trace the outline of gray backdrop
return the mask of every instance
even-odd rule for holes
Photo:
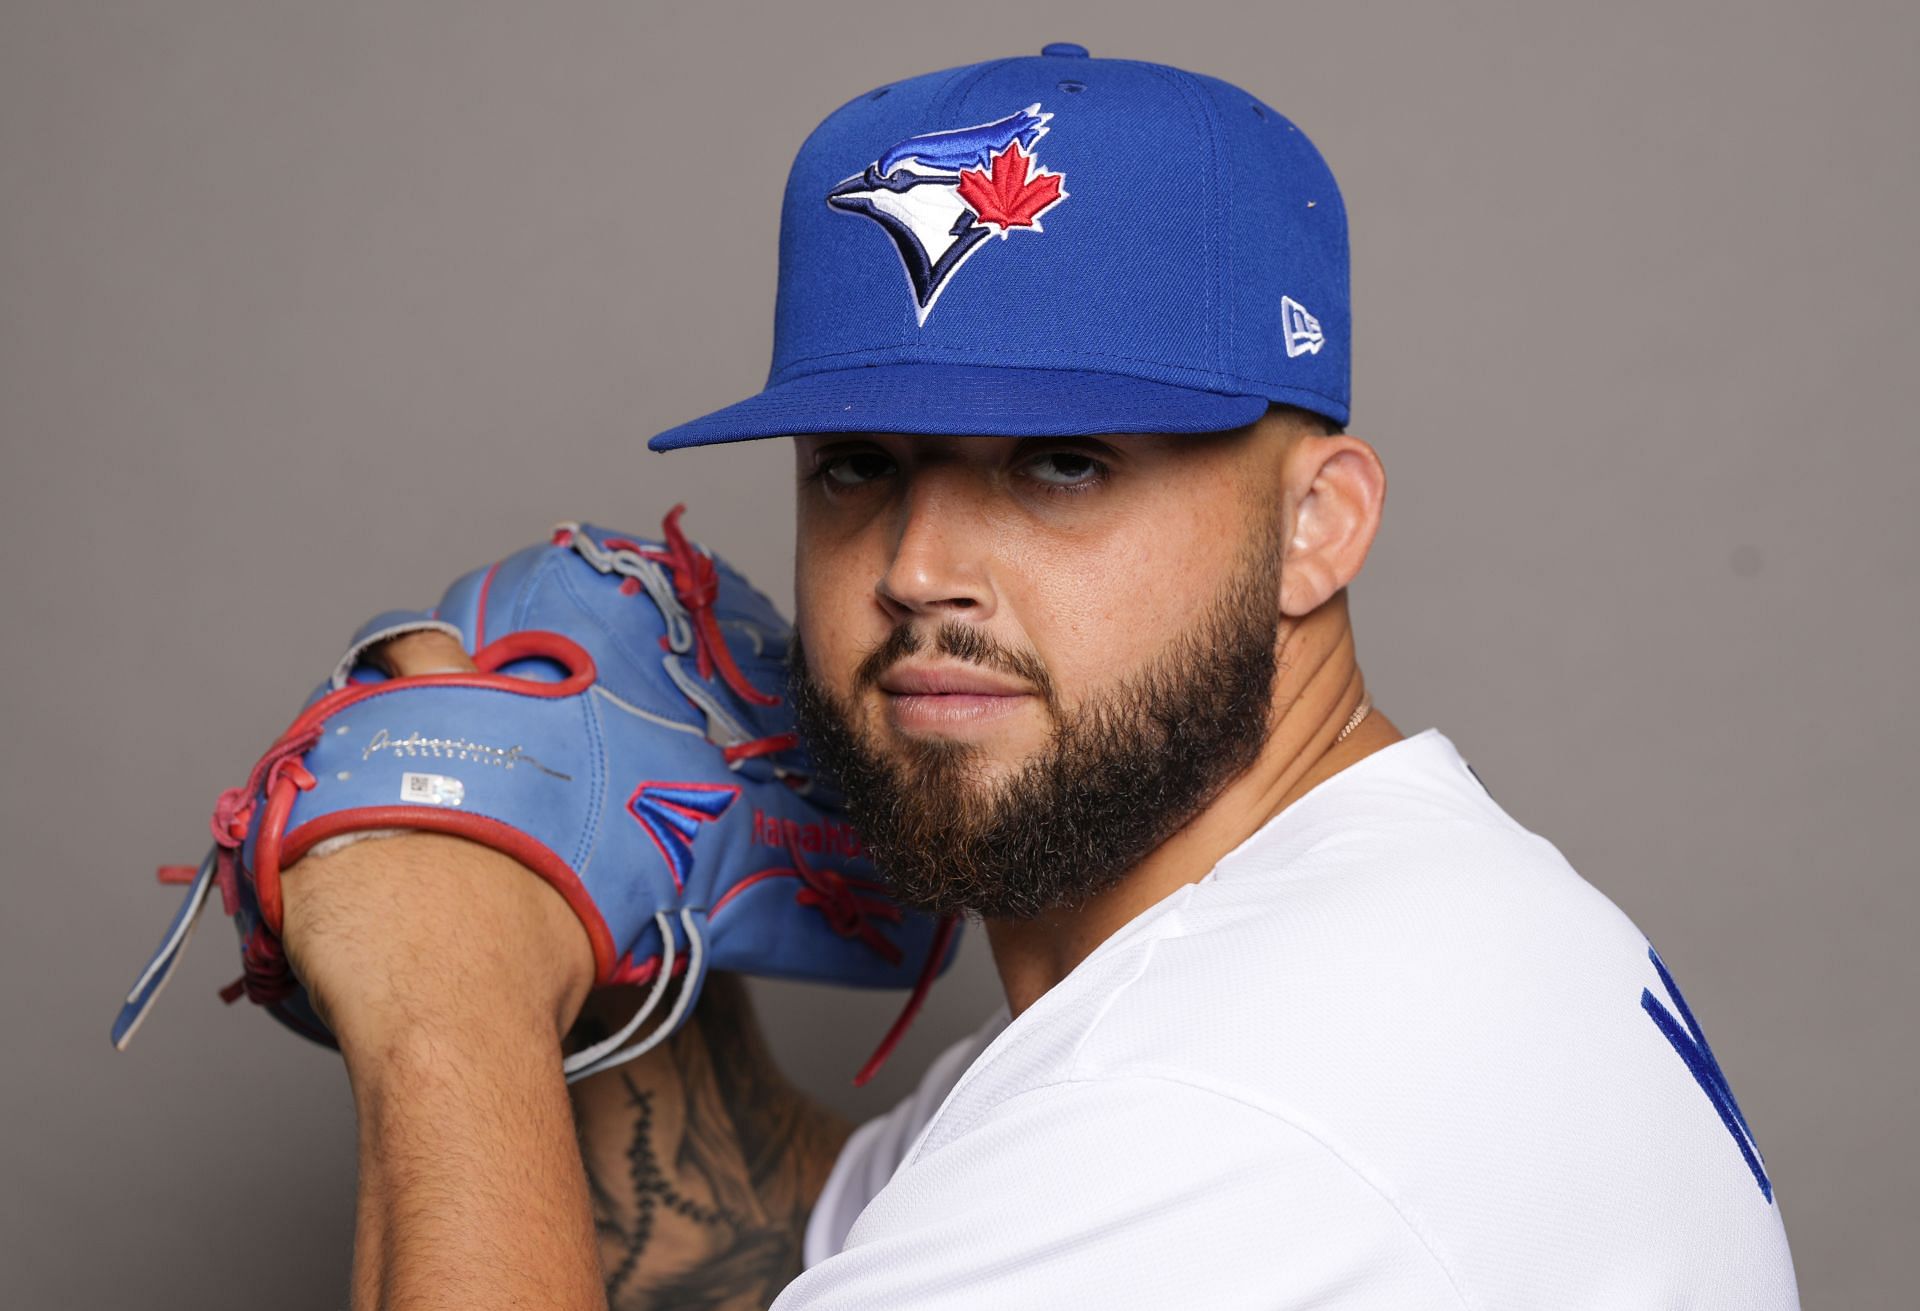
[[[1512,813],[1547,836],[1652,936],[1685,985],[1768,1153],[1809,1306],[1903,1307],[1916,1207],[1912,811],[1920,375],[1918,11],[1911,3],[1050,4],[297,3],[7,1],[0,8],[0,546],[5,552],[3,818],[11,873],[0,960],[0,1260],[14,1307],[326,1308],[343,1302],[352,1185],[350,1104],[337,1060],[212,995],[237,967],[227,927],[212,922],[130,1054],[109,1050],[107,1021],[175,902],[150,867],[199,857],[213,793],[237,778],[367,613],[429,602],[448,578],[577,516],[649,531],[670,505],[781,600],[790,597],[791,495],[785,442],[650,456],[650,433],[757,388],[767,362],[778,198],[791,154],[820,116],[881,81],[1063,40],[1224,75],[1293,115],[1330,156],[1354,216],[1358,431],[1379,444],[1393,482],[1385,530],[1354,596],[1362,660],[1383,706],[1403,728],[1448,731]],[[996,983],[977,939],[881,1080],[857,1094],[846,1083],[896,1002],[791,986],[761,991],[777,1047],[803,1081],[855,1115],[890,1105],[932,1053],[983,1016]]]

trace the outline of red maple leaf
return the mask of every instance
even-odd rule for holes
[[[958,187],[959,198],[974,210],[981,225],[998,225],[1003,239],[1012,227],[1037,227],[1037,217],[1064,197],[1061,174],[1033,170],[1032,159],[1016,141],[991,158],[990,170],[970,169],[961,172]]]

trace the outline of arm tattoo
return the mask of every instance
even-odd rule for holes
[[[787,1082],[772,1060],[739,977],[710,975],[691,1022],[648,1057],[584,1082],[575,1091],[576,1112],[610,1306],[616,1311],[671,1307],[705,1311],[763,1308],[800,1272],[806,1219],[848,1131],[845,1120],[817,1106]]]

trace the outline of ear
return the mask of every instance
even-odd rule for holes
[[[1295,619],[1309,615],[1347,586],[1359,573],[1378,530],[1386,491],[1385,469],[1378,455],[1368,443],[1349,434],[1303,437],[1289,450],[1285,474],[1286,496],[1292,507],[1292,528],[1283,562],[1281,603],[1284,615]]]

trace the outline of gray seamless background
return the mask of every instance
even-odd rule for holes
[[[11,900],[0,922],[0,1254],[12,1307],[327,1308],[344,1302],[352,1182],[350,1101],[338,1061],[212,995],[237,969],[227,926],[211,922],[130,1054],[109,1050],[107,1020],[175,903],[151,866],[198,858],[213,794],[241,774],[368,613],[432,601],[446,580],[578,516],[649,532],[683,498],[692,528],[785,602],[791,595],[791,468],[784,441],[654,457],[650,433],[756,389],[766,368],[781,180],[804,133],[840,102],[885,80],[1066,40],[1226,76],[1294,116],[1330,157],[1352,210],[1358,323],[1355,430],[1378,443],[1391,473],[1387,524],[1354,597],[1363,664],[1382,705],[1405,729],[1449,732],[1506,805],[1638,920],[1677,971],[1768,1153],[1809,1306],[1905,1307],[1914,1225],[1914,800],[1920,264],[1915,257],[1918,10],[1909,3],[1027,4],[426,3],[8,2],[0,6],[0,544],[6,553],[2,786]],[[759,992],[777,1049],[802,1081],[856,1116],[881,1110],[994,1000],[992,964],[977,937],[883,1077],[857,1094],[846,1083],[898,999],[774,985]]]

